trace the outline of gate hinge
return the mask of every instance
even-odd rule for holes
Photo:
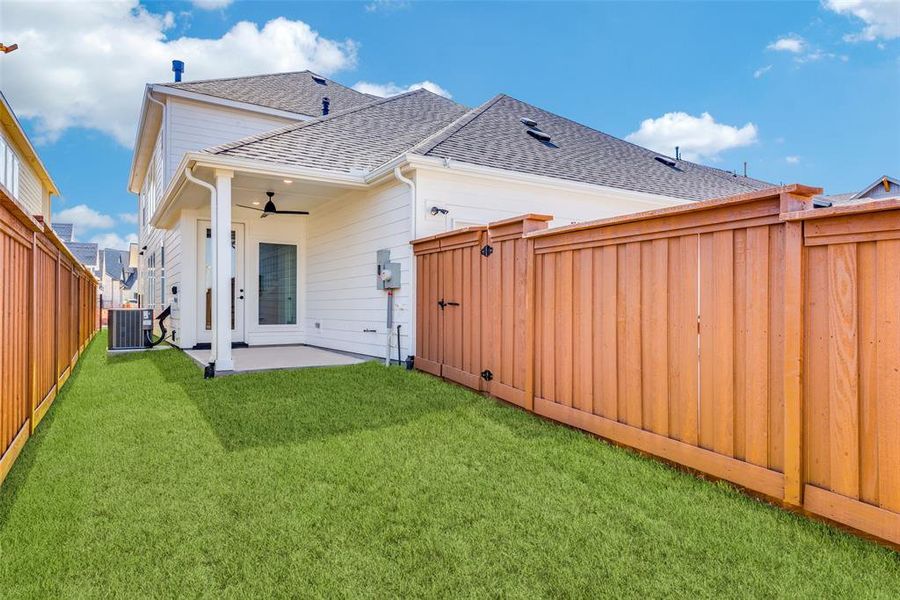
[[[489,370],[485,370],[481,372],[481,377],[486,381],[491,381],[493,378],[493,373]]]
[[[493,248],[489,245],[486,245],[482,247],[480,252],[482,256],[486,257],[490,256],[493,252]]]

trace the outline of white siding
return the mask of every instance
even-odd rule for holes
[[[166,120],[169,133],[167,140],[168,145],[165,182],[169,181],[186,151],[195,151],[233,141],[238,139],[278,128],[295,121],[277,117],[251,113],[246,111],[204,104],[203,103],[168,97]]]
[[[366,192],[354,192],[316,208],[309,217],[306,286],[306,340],[308,344],[382,357],[386,347],[386,292],[376,289],[376,252],[380,249],[390,248],[392,261],[401,263],[401,288],[395,291],[395,303],[392,358],[396,358],[396,325],[401,324],[401,355],[404,359],[410,353],[411,297],[410,195],[407,187],[396,183]]]
[[[44,199],[45,194],[43,185],[37,175],[16,146],[4,133],[0,147],[0,151],[9,150],[15,155],[15,161],[18,167],[17,173],[9,172],[13,180],[5,183],[8,190],[14,194],[19,202],[24,205],[30,215],[42,215],[49,220],[50,214],[45,214]],[[6,160],[0,157],[0,163],[6,168]],[[18,188],[17,193],[13,188],[14,184]],[[6,176],[0,175],[1,182]]]
[[[607,217],[644,211],[685,202],[666,198],[639,200],[628,193],[574,190],[527,183],[518,183],[463,173],[451,170],[421,170],[416,171],[417,193],[417,219],[415,237],[422,237],[473,224],[481,224],[527,213],[549,214],[554,216],[551,227]],[[432,206],[448,209],[449,214],[433,216],[429,213]]]

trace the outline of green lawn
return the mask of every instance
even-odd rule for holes
[[[0,490],[0,594],[3,598],[124,596],[281,597],[313,596],[720,597],[896,597],[900,586],[900,555],[678,471],[430,377],[372,363],[349,367],[240,375],[204,382],[197,365],[175,350],[106,357],[104,336],[98,336]]]

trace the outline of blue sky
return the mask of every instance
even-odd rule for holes
[[[54,209],[84,222],[77,237],[115,244],[137,230],[126,215],[136,213],[136,198],[125,190],[143,81],[170,80],[169,61],[174,57],[186,61],[185,79],[311,68],[351,86],[364,81],[384,89],[430,81],[464,104],[474,107],[500,91],[606,132],[672,154],[678,139],[688,156],[725,169],[740,169],[747,160],[750,175],[776,183],[798,182],[825,187],[828,193],[855,191],[884,174],[900,175],[900,6],[853,0],[837,8],[825,3],[503,3],[371,2],[313,3],[200,0],[193,2],[144,2],[122,0],[93,8],[26,4],[5,1],[0,11],[0,35],[5,43],[18,42],[21,49],[0,59],[0,83],[62,191]],[[292,41],[278,42],[285,31],[292,32]],[[254,24],[234,33],[240,20]],[[25,22],[39,33],[25,34]],[[266,24],[280,17],[284,19],[270,29]]]

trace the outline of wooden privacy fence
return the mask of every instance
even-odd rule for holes
[[[25,443],[47,411],[78,359],[82,350],[97,331],[97,282],[94,276],[76,260],[48,225],[30,216],[11,198],[6,189],[0,186],[0,483],[4,479]]]
[[[900,543],[900,199],[813,211],[811,198],[819,189],[795,185],[777,189],[548,230],[549,215],[529,215],[413,241],[418,280],[416,367],[516,404],[528,410],[741,486],[895,543]]]

